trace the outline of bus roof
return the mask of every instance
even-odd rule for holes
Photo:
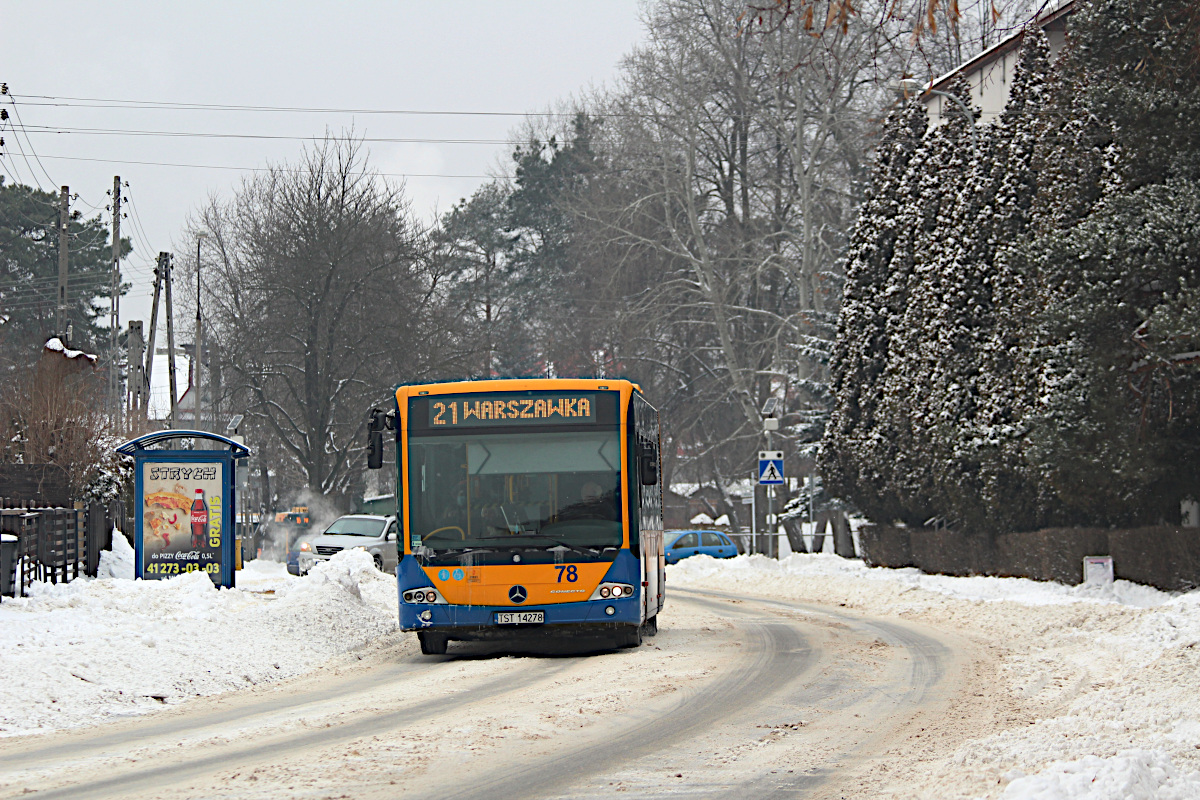
[[[556,390],[580,390],[585,391],[630,389],[642,395],[641,386],[626,379],[529,378],[507,378],[505,379],[488,379],[416,384],[402,384],[397,386],[395,392],[397,400],[419,394],[435,395],[516,391]]]

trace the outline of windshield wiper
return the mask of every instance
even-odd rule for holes
[[[581,545],[575,545],[538,532],[529,532],[524,534],[513,534],[510,538],[517,538],[521,536],[528,538],[536,538],[551,542],[555,547],[560,546],[577,553],[585,555],[595,556],[599,555],[599,550]],[[496,536],[475,537],[480,540],[505,540],[511,536],[502,535]],[[514,542],[512,547],[517,548],[539,546]]]
[[[434,557],[456,558],[460,559],[464,557],[481,553],[497,553],[501,551],[492,548],[480,547],[474,548],[466,548],[462,550],[438,550],[434,548],[427,548],[433,552]]]
[[[478,547],[474,547],[470,548],[465,548],[461,550],[453,551],[444,551],[448,553],[446,554],[453,553],[456,555],[466,555],[478,553],[496,553],[500,551],[494,548]]]
[[[574,552],[585,555],[598,556],[600,551],[592,548],[580,545],[575,545],[550,537],[540,534],[536,534],[541,538],[546,539],[554,543],[554,547],[563,547]],[[552,547],[546,549],[555,549]]]

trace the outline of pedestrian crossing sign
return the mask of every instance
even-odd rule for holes
[[[759,485],[782,485],[784,481],[784,474],[783,453],[779,451],[760,451],[759,455],[758,480]]]

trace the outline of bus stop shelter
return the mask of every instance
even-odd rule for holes
[[[235,579],[236,462],[250,455],[247,447],[234,439],[208,432],[175,429],[159,431],[130,440],[117,448],[117,452],[135,458],[134,534],[135,578],[157,580],[197,571],[206,573],[218,587],[234,587]]]

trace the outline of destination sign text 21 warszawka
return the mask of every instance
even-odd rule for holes
[[[510,395],[482,394],[468,397],[430,398],[428,424],[431,428],[494,426],[512,424],[589,423],[596,421],[594,395],[558,395],[514,398]]]

